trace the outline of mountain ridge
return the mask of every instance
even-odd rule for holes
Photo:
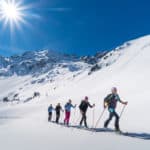
[[[51,71],[59,67],[64,68],[68,68],[69,71],[73,71],[73,72],[77,71],[81,71],[88,70],[89,75],[96,71],[97,71],[112,64],[117,61],[118,58],[122,55],[123,51],[129,47],[134,45],[141,46],[141,49],[147,46],[150,46],[150,35],[149,35],[128,41],[112,50],[98,51],[95,55],[91,56],[83,56],[81,57],[69,54],[65,54],[49,50],[28,51],[24,53],[19,55],[15,55],[8,57],[6,57],[0,56],[0,76],[7,76],[7,77],[15,75],[15,74],[19,76],[32,75],[41,75],[45,73],[48,73],[51,69]],[[75,68],[73,69],[69,69],[71,68]],[[70,66],[71,63],[71,67]]]

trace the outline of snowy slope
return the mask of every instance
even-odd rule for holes
[[[37,149],[35,150],[64,149],[71,150],[81,149],[90,150],[92,149],[97,150],[101,149],[106,150],[111,150],[113,146],[117,150],[135,149],[139,150],[143,149],[148,150],[150,146],[149,140],[144,140],[139,138],[150,137],[150,127],[149,129],[150,120],[149,116],[150,112],[149,108],[150,104],[149,98],[150,72],[149,68],[150,64],[150,36],[147,36],[130,41],[106,54],[106,55],[96,63],[100,66],[107,66],[94,73],[89,76],[88,74],[87,65],[77,76],[73,77],[74,73],[73,73],[60,67],[62,74],[55,76],[54,82],[44,82],[41,84],[36,83],[32,85],[33,78],[31,75],[18,77],[19,76],[5,77],[0,78],[0,88],[1,98],[5,96],[9,93],[19,93],[19,98],[22,101],[18,104],[10,102],[6,104],[1,102],[0,116],[1,148],[5,150],[13,149],[16,150],[30,150]],[[129,102],[120,121],[121,129],[130,133],[133,133],[134,137],[128,137],[120,136],[110,133],[93,133],[74,129],[70,129],[58,126],[54,124],[47,123],[47,108],[50,103],[55,104],[60,101],[63,106],[70,97],[74,103],[79,104],[81,100],[85,95],[89,96],[91,103],[96,103],[95,114],[95,122],[103,109],[102,105],[104,97],[109,93],[112,86],[118,87],[120,96],[124,100]],[[78,124],[80,117],[78,109],[72,111],[72,115],[71,122]],[[27,103],[24,103],[24,100],[32,95],[34,91],[40,91],[41,96],[35,98]],[[93,109],[88,109],[88,122],[89,126],[93,126],[92,117]],[[103,127],[103,123],[108,114],[106,111],[98,127]],[[122,105],[118,105],[117,111],[121,113]],[[47,75],[43,74],[35,78],[36,80]],[[113,128],[113,122],[109,126]],[[62,114],[61,120],[63,120],[63,116]]]

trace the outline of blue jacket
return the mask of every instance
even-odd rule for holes
[[[71,108],[75,108],[76,107],[69,103],[66,103],[65,107],[65,111],[70,112],[71,110]]]
[[[48,112],[53,112],[51,111],[56,110],[51,106],[48,107]]]

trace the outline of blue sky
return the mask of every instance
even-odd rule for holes
[[[108,50],[112,49],[126,41],[145,35],[150,34],[150,8],[149,10],[150,2],[147,0],[107,0],[25,0],[22,2],[22,6],[31,6],[22,12],[25,14],[24,20],[27,22],[25,24],[18,21],[20,28],[15,27],[11,30],[9,25],[5,25],[3,20],[0,21],[0,28],[2,29],[0,33],[0,54],[7,56],[14,54],[23,53],[24,51],[31,50],[50,49],[62,52],[69,53],[73,53],[79,55],[84,55],[93,54],[101,50]]]

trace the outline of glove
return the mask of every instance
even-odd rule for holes
[[[104,103],[104,107],[105,109],[108,105],[108,103]]]
[[[129,103],[127,102],[123,103],[126,105]]]

